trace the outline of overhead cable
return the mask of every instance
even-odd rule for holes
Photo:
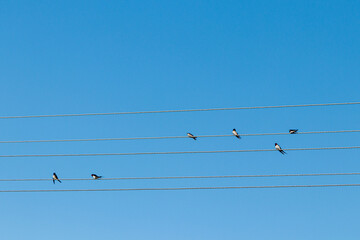
[[[97,141],[108,141],[131,140],[141,140],[164,139],[171,139],[190,138],[187,136],[166,136],[162,137],[141,137],[119,138],[103,138],[81,139],[65,139],[43,140],[19,140],[11,141],[7,140],[3,141],[0,141],[0,143],[37,143],[50,142],[48,143],[57,142],[74,142]],[[360,130],[340,130],[336,131],[319,131],[303,132],[299,132],[295,134],[283,133],[259,133],[249,134],[243,133],[245,134],[239,134],[241,137],[246,136],[256,136],[279,135],[286,135],[309,134],[317,134],[340,133],[356,133],[360,132]],[[203,138],[226,137],[234,137],[234,135],[226,134],[228,135],[198,135],[195,137],[199,138]]]
[[[59,117],[69,117],[92,116],[116,115],[142,114],[159,113],[193,112],[212,111],[236,110],[260,109],[286,108],[305,107],[333,106],[350,105],[355,105],[360,104],[360,102],[344,102],[342,103],[335,103],[313,104],[309,104],[289,105],[267,106],[242,107],[222,108],[218,108],[196,109],[189,109],[169,110],[147,111],[123,112],[119,112],[97,113],[86,113],[64,114],[59,114],[39,115],[35,115],[13,116],[4,116],[0,117],[0,119],[4,119],[27,118],[36,118]]]
[[[343,176],[360,175],[360,173],[355,172],[353,173],[321,173],[299,174],[276,174],[254,175],[233,175],[211,176],[176,176],[154,177],[122,177],[106,178],[102,178],[95,180],[92,178],[61,178],[61,181],[93,181],[116,180],[154,180],[189,179],[206,179],[229,178],[255,178],[278,177],[299,177],[322,176]],[[6,182],[27,181],[53,181],[50,177],[49,179],[0,179],[0,182]]]
[[[336,187],[359,187],[360,184],[323,184],[321,185],[284,185],[262,186],[235,186],[213,187],[190,187],[168,188],[132,188],[110,189],[57,189],[35,190],[0,190],[0,193],[18,193],[51,192],[101,192],[122,191],[163,191],[186,190],[218,190],[222,189],[224,190],[229,189],[227,190],[234,189],[272,189],[279,188],[277,189],[286,188],[313,188]]]
[[[0,155],[0,158],[5,158],[26,157],[71,157],[94,156],[114,156],[137,155],[162,155],[185,154],[203,154],[224,153],[259,152],[268,152],[279,151],[275,149],[251,149],[249,150],[228,150],[206,151],[190,151],[168,152],[145,152],[123,153],[92,153],[70,154],[34,154],[12,155]],[[360,146],[349,146],[347,147],[330,147],[308,148],[304,148],[282,149],[285,151],[302,151],[325,150],[340,150],[359,149]]]

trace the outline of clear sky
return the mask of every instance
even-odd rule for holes
[[[110,1],[4,1],[0,2],[0,116],[46,114],[130,111],[320,103],[360,101],[360,1]],[[22,239],[125,239],[129,240],[262,239],[358,239],[360,232],[358,225],[360,188],[329,188],[325,189],[272,189],[180,191],[67,193],[0,193],[0,226],[2,238],[9,240]],[[0,140],[14,140],[170,136],[185,135],[188,131],[197,134],[230,134],[234,127],[241,133],[286,132],[290,127],[308,131],[359,129],[360,106],[210,112],[36,119],[1,119]],[[62,178],[85,178],[94,172],[105,177],[128,177],[345,172],[360,172],[359,150],[291,152],[284,156],[277,152],[186,155],[43,158],[1,158],[0,163],[0,178],[51,178],[53,170]],[[359,133],[346,134],[296,135],[232,138],[202,138],[195,142],[190,139],[62,143],[0,144],[1,154],[110,153],[117,152],[185,151],[253,149],[271,149],[276,141],[284,148],[343,146],[360,146]],[[360,177],[296,177],[292,178],[211,180],[127,181],[65,182],[54,185],[50,182],[0,182],[0,189],[61,189],[265,185],[360,183]]]

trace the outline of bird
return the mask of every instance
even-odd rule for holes
[[[61,182],[55,172],[54,171],[52,179],[54,184],[55,184],[55,182],[56,180],[61,183]]]
[[[241,138],[237,132],[235,128],[234,128],[232,132],[235,137],[239,139]]]
[[[190,133],[187,133],[187,135],[188,137],[194,139],[195,141],[197,137],[196,137],[192,134]]]
[[[99,176],[95,174],[91,174],[92,177],[96,180],[102,178],[102,176]]]
[[[286,153],[276,142],[275,144],[275,148],[282,154],[286,154]]]
[[[299,129],[290,129],[289,132],[291,134],[296,134],[298,130]]]

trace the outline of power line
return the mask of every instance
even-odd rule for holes
[[[66,139],[44,140],[29,140],[7,141],[0,141],[0,143],[37,143],[50,142],[48,143],[57,142],[71,142],[94,141],[107,141],[130,140],[142,140],[165,139],[171,139],[190,138],[187,136],[166,136],[162,137],[143,137],[121,138],[105,138],[83,139]],[[340,133],[355,133],[360,132],[360,130],[340,130],[336,131],[319,131],[303,132],[299,132],[295,134],[283,133],[266,133],[244,134],[239,134],[241,137],[246,136],[258,136],[281,135],[285,135],[308,134],[317,134]],[[234,135],[226,134],[228,135],[203,135],[195,136],[198,138],[203,138],[226,137],[234,137]]]
[[[210,154],[215,153],[229,153],[252,152],[262,152],[279,151],[275,149],[252,149],[250,150],[228,150],[206,151],[191,151],[169,152],[146,152],[124,153],[96,153],[74,154],[35,154],[13,155],[0,155],[0,158],[24,157],[70,157],[91,156],[114,156],[137,155],[160,155],[183,154],[199,154],[206,153]],[[286,149],[282,149],[285,151],[301,151],[324,150],[340,150],[359,149],[360,146],[352,146],[348,147],[331,147],[309,148],[304,148]]]
[[[213,187],[191,187],[169,188],[139,188],[107,189],[59,189],[53,190],[55,189],[47,190],[0,190],[0,193],[20,193],[41,192],[99,192],[122,191],[162,191],[185,190],[217,190],[221,189],[225,190],[236,189],[264,189],[287,188],[309,188],[332,187],[356,187],[360,186],[360,184],[324,184],[320,185],[285,185],[263,186],[235,186]]]
[[[322,176],[343,176],[360,175],[360,173],[353,172],[355,173],[324,173],[302,174],[278,174],[256,175],[234,175],[212,176],[178,176],[156,177],[128,177],[106,178],[102,178],[98,180],[94,180],[93,178],[61,178],[61,181],[92,181],[115,180],[158,180],[181,179],[206,179],[229,178],[249,178],[284,177],[299,177]],[[0,179],[0,182],[33,181],[52,181],[52,179]]]
[[[167,113],[186,112],[190,112],[213,111],[236,110],[260,109],[284,108],[305,107],[331,106],[351,105],[355,105],[360,104],[360,102],[346,102],[342,103],[336,103],[314,104],[310,104],[290,105],[268,106],[243,107],[223,108],[219,108],[197,109],[190,109],[170,110],[148,111],[124,112],[119,112],[97,113],[88,113],[66,114],[40,115],[13,116],[4,116],[0,117],[0,119],[4,119],[27,118],[35,118],[58,117],[65,117],[88,116],[93,116],[116,115],[140,114],[161,113]]]

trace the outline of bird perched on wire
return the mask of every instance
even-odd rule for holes
[[[239,139],[241,138],[237,132],[235,128],[234,128],[232,132],[235,137]]]
[[[102,176],[99,176],[95,174],[91,174],[92,177],[96,180],[102,178]]]
[[[55,172],[54,171],[52,178],[54,185],[56,180],[60,183],[61,183],[61,182]]]
[[[276,143],[275,142],[275,147],[280,153],[285,154],[287,153]]]
[[[298,131],[298,129],[290,129],[289,132],[291,134],[296,134]]]
[[[191,133],[187,133],[187,135],[188,137],[193,139],[196,140],[198,138],[196,137],[192,134]]]

